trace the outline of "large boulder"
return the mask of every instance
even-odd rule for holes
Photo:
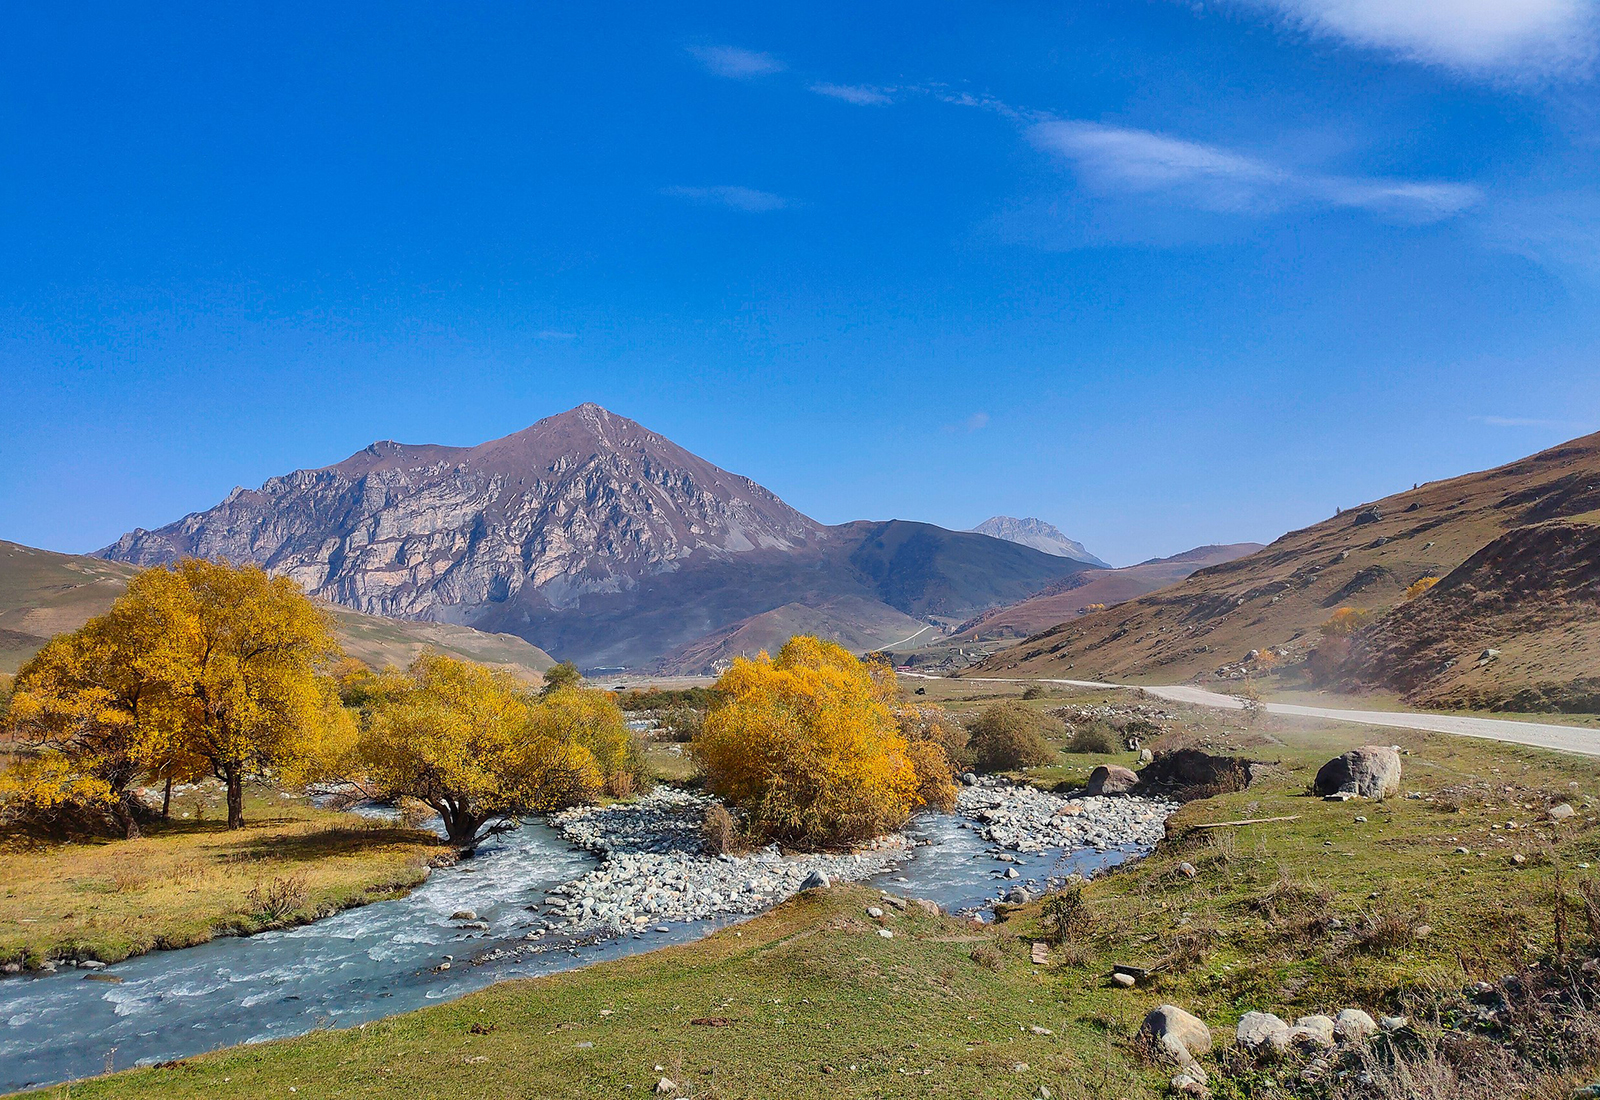
[[[1146,1017],[1140,1029],[1140,1035],[1146,1039],[1159,1051],[1180,1065],[1186,1066],[1196,1063],[1197,1059],[1211,1050],[1212,1037],[1209,1029],[1202,1020],[1177,1006],[1164,1004],[1152,1010]]]
[[[1091,772],[1085,791],[1089,795],[1113,795],[1130,793],[1138,784],[1140,778],[1135,772],[1121,765],[1112,764],[1098,766]]]
[[[1319,795],[1350,794],[1370,798],[1386,798],[1399,794],[1401,779],[1401,761],[1398,753],[1388,746],[1368,745],[1347,752],[1323,765],[1315,777],[1314,789]]]

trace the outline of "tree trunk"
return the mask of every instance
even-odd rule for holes
[[[477,843],[477,834],[483,822],[478,816],[467,811],[450,809],[442,814],[449,842],[455,847],[464,851],[469,851],[475,848]]]
[[[237,770],[231,770],[226,774],[228,821],[228,829],[233,830],[244,828],[243,805],[242,777]]]
[[[142,834],[139,828],[136,816],[130,803],[133,796],[129,795],[122,795],[115,804],[113,812],[118,824],[124,829],[125,838],[129,840],[142,838]]]
[[[163,821],[170,821],[170,811],[173,783],[173,778],[170,776],[166,778],[165,782],[161,815]]]

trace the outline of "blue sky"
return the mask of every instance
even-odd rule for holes
[[[1078,3],[715,5],[7,5],[0,22],[0,538],[77,552],[216,503],[232,486],[335,461],[378,438],[472,444],[590,399],[634,418],[828,522],[897,516],[968,528],[994,513],[1043,516],[1117,564],[1220,541],[1263,540],[1415,482],[1493,465],[1600,427],[1600,89],[1594,0],[1090,0]]]

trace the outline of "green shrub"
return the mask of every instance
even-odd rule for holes
[[[1119,734],[1104,719],[1096,719],[1075,726],[1072,735],[1064,746],[1064,751],[1076,753],[1097,753],[1104,754],[1118,752],[1121,746]]]
[[[970,749],[976,770],[987,772],[1007,771],[1049,763],[1056,755],[1045,740],[1047,732],[1059,737],[1063,731],[1059,721],[1040,714],[1016,701],[989,706],[970,726]]]

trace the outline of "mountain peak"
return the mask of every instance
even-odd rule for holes
[[[994,516],[972,529],[976,532],[1027,546],[1049,554],[1103,567],[1109,567],[1107,563],[1091,553],[1080,543],[1068,537],[1052,524],[1035,517],[1019,518],[1004,516]]]

